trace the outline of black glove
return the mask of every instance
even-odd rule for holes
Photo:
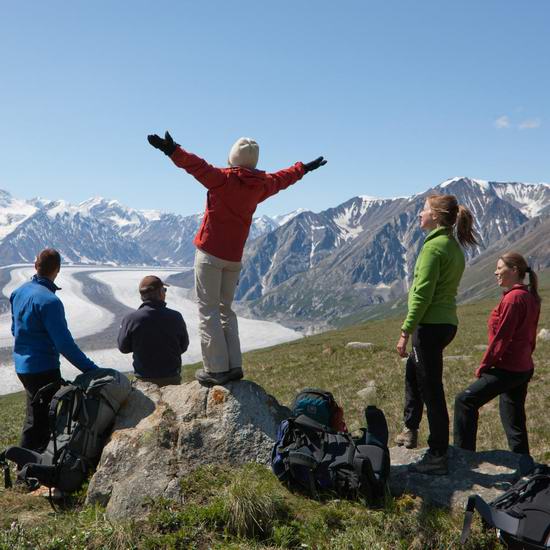
[[[147,138],[148,142],[154,147],[164,152],[167,156],[171,156],[179,145],[180,144],[175,143],[168,131],[166,131],[164,139],[157,135],[158,134],[148,135]]]
[[[304,163],[305,173],[307,173],[320,167],[326,164],[328,160],[325,160],[323,156],[321,156],[316,159],[315,160],[308,163]]]

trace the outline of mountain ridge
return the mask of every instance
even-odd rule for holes
[[[254,219],[243,260],[243,267],[236,295],[242,306],[254,316],[282,321],[294,328],[304,328],[311,325],[328,326],[365,308],[395,301],[407,292],[416,258],[424,237],[418,223],[418,215],[427,196],[432,193],[451,193],[473,212],[481,246],[467,252],[468,261],[474,266],[477,258],[518,241],[537,251],[539,265],[550,265],[550,252],[534,242],[541,239],[546,217],[550,215],[550,185],[515,182],[496,182],[456,176],[423,192],[406,197],[384,198],[357,196],[320,212],[301,209],[276,217],[260,216]],[[192,266],[195,249],[192,240],[202,220],[202,213],[188,216],[152,210],[138,210],[123,205],[118,201],[95,196],[75,206],[63,200],[54,201],[42,198],[26,200],[14,198],[8,192],[0,190],[0,255],[3,264],[32,262],[39,247],[53,246],[59,249],[65,261],[72,263],[125,265]],[[537,238],[525,238],[531,232],[539,234]]]

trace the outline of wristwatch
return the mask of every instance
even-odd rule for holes
[[[406,338],[410,337],[409,336],[409,333],[406,332],[402,330],[401,333],[401,337]]]

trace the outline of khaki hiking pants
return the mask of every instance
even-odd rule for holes
[[[224,261],[197,248],[195,258],[195,286],[199,311],[199,330],[204,368],[208,373],[226,372],[231,369],[242,368],[242,361],[237,319],[236,315],[231,308],[242,264],[238,262]]]

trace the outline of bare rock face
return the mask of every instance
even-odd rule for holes
[[[118,414],[112,436],[105,448],[96,472],[90,481],[86,503],[99,503],[106,506],[108,518],[114,519],[144,516],[147,511],[147,499],[161,496],[176,500],[180,498],[179,479],[199,466],[222,463],[237,465],[249,462],[268,464],[278,425],[290,412],[259,386],[249,381],[242,381],[206,389],[196,381],[179,386],[168,386],[160,389],[152,384],[137,382],[127,403]]]
[[[463,508],[470,494],[478,494],[487,501],[491,501],[503,493],[520,477],[518,473],[520,455],[507,451],[499,450],[476,452],[468,451],[453,447],[449,447],[449,474],[445,476],[429,475],[408,472],[407,466],[419,460],[426,449],[409,450],[403,447],[395,447],[390,449],[392,468],[391,466],[390,487],[393,495],[407,493],[422,497],[425,501],[437,506],[443,506],[451,508]]]

